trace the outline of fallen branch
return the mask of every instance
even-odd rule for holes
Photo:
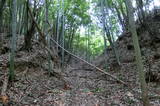
[[[97,67],[94,65],[79,57],[73,54],[64,48],[60,45],[53,39],[51,37],[51,41],[52,41],[62,49],[69,54],[78,59],[86,63],[99,71],[109,76],[115,80],[125,85],[127,85],[125,82],[119,79],[115,76],[112,75],[107,72],[104,71],[98,67]]]

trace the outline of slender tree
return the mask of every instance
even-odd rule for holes
[[[88,25],[88,27],[87,32],[88,30],[87,39],[87,61],[90,62],[90,33],[91,29],[90,31],[90,25]]]
[[[2,40],[2,36],[0,36],[0,50],[2,47],[3,41]]]
[[[11,26],[12,30],[12,33],[11,46],[10,63],[10,69],[9,74],[9,78],[12,82],[14,79],[14,75],[15,77],[14,73],[15,75],[14,70],[14,61],[16,46],[16,37],[17,23],[17,0],[12,0],[12,17],[11,24],[12,28]]]
[[[107,37],[110,44],[113,50],[118,64],[120,65],[120,62],[119,57],[113,42],[111,37],[111,33],[110,33],[108,24],[106,24],[106,19],[105,21],[106,17],[104,9],[104,0],[101,0],[101,6],[102,18],[103,28]],[[107,13],[108,13],[108,12],[107,11]]]
[[[4,5],[5,5],[6,0],[1,0],[0,3],[0,20],[2,15]]]
[[[57,14],[56,27],[56,40],[58,44],[59,42],[59,28],[60,24],[59,26],[60,22],[60,12],[59,14],[60,10],[60,0],[58,0],[57,9],[58,7]],[[57,51],[58,53],[58,48],[59,48],[57,44]]]
[[[24,49],[29,51],[32,47],[32,39],[35,32],[35,27],[36,29],[35,25],[35,21],[34,23],[33,19],[31,19],[31,23],[30,25],[28,21],[30,20],[28,19],[24,20],[28,22],[27,24],[26,22],[26,25],[27,29],[26,27],[27,30],[25,34],[25,40],[24,45]],[[33,18],[35,18],[36,14],[36,1],[34,1],[33,15]],[[30,9],[29,4],[29,0],[27,0],[27,5],[26,3],[27,7],[26,14],[27,14],[27,18],[30,18],[28,17],[29,7]]]
[[[49,24],[48,15],[49,1],[47,0],[45,0],[45,8],[46,6],[45,13],[45,23],[46,21],[45,26],[45,30],[46,36],[48,40],[48,48],[51,48],[50,41],[50,35],[48,33],[48,22]],[[48,68],[50,74],[51,72],[51,56],[49,51],[48,53]]]
[[[136,0],[137,7],[138,11],[139,20],[141,24],[142,24],[145,18],[145,13],[143,9],[143,0]]]
[[[108,65],[109,67],[108,62],[106,58],[107,54],[106,48],[107,50],[107,41],[104,30],[103,32],[103,36],[104,44],[104,53],[105,59],[104,57],[105,65],[105,71],[108,71]]]
[[[21,35],[22,34],[22,30],[24,23],[23,25],[25,13],[25,5],[26,7],[25,2],[27,1],[22,0],[18,2],[21,2],[17,5],[20,7],[17,8],[18,12],[17,10],[18,14],[19,17],[17,17],[18,19],[17,27],[18,25],[17,29],[19,30],[17,30],[19,35],[20,34]]]
[[[138,38],[137,34],[136,27],[134,20],[134,17],[132,4],[131,0],[126,0],[127,10],[128,10],[129,18],[130,32],[132,33],[132,37],[135,50],[136,60],[138,70],[139,74],[139,78],[141,85],[142,95],[143,105],[146,106],[150,106],[149,101],[147,87],[144,74],[143,70],[144,70],[142,61],[140,48],[139,45]]]
[[[62,17],[62,46],[64,49],[65,40],[65,22],[64,9],[64,0],[62,0],[62,9],[63,7],[62,12],[63,16]],[[62,71],[64,71],[64,50],[63,48],[62,51]]]
[[[0,27],[0,32],[1,30],[2,24],[3,20],[2,22],[3,11],[6,0],[1,0],[0,3],[0,22],[1,26]]]

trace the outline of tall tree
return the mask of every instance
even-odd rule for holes
[[[147,86],[145,79],[144,73],[143,70],[144,70],[142,61],[140,48],[139,44],[138,39],[136,28],[135,22],[134,21],[134,17],[132,4],[131,0],[126,0],[127,10],[128,10],[129,18],[130,32],[132,33],[132,37],[135,50],[136,60],[138,70],[139,74],[139,78],[141,85],[142,95],[143,105],[146,106],[150,106],[149,101],[148,95]]]
[[[59,26],[60,22],[60,8],[61,10],[60,5],[60,0],[58,0],[57,9],[58,7],[57,11],[57,15],[56,24],[56,40],[59,45],[59,30],[60,24]],[[58,48],[59,48],[57,44],[57,51],[58,53]]]
[[[9,77],[12,82],[14,79],[14,61],[16,46],[16,37],[17,23],[17,0],[12,0],[12,17],[11,24],[12,28],[11,26],[12,29],[12,33],[11,46],[10,63],[10,66]]]
[[[3,11],[6,0],[1,0],[0,3],[0,21],[1,27],[0,25],[0,30],[1,32],[2,21]]]
[[[113,42],[111,37],[111,32],[110,32],[108,24],[107,24],[105,19],[106,19],[105,11],[104,11],[104,4],[105,4],[104,0],[101,0],[101,13],[102,13],[102,23],[103,23],[103,28],[110,44],[114,52],[117,62],[120,65],[120,60],[119,60],[119,56],[116,50],[114,43]],[[108,10],[107,11],[108,11]],[[108,13],[108,12],[107,13]]]
[[[3,10],[6,0],[1,0],[0,3],[0,20],[2,15]]]
[[[87,36],[87,61],[90,62],[90,51],[89,53],[90,45],[90,35],[91,37],[90,32],[91,31],[90,28],[92,26],[88,25],[87,33],[88,31]]]
[[[49,6],[49,0],[45,0],[45,32],[48,42],[48,48],[51,48],[50,40],[50,36],[48,32],[48,25],[49,23],[48,16],[49,10],[48,12],[49,8],[48,10]],[[51,72],[51,55],[49,51],[48,53],[48,68],[50,74]]]
[[[143,0],[136,0],[137,7],[138,11],[138,15],[140,23],[142,24],[145,18],[145,13],[143,9]]]
[[[3,43],[2,39],[3,40],[1,35],[0,37],[0,50],[2,47]]]
[[[65,17],[64,14],[65,16],[64,11],[64,0],[62,0],[62,46],[64,49],[65,40]],[[63,48],[62,51],[62,71],[64,71],[64,50]]]
[[[24,49],[26,50],[30,50],[32,47],[32,39],[34,35],[36,27],[34,26],[36,26],[35,23],[32,18],[35,18],[36,16],[36,11],[37,13],[36,8],[36,2],[37,4],[36,0],[34,2],[34,6],[33,10],[32,14],[33,12],[33,17],[31,17],[31,24],[29,24],[29,22],[26,24],[27,26],[26,25],[27,29],[27,33],[26,31],[25,36]],[[27,5],[26,3],[27,7],[26,14],[27,14],[27,18],[30,18],[28,16],[28,12],[32,12],[30,11],[29,10],[30,7],[29,6],[30,3],[29,0],[27,0]],[[29,21],[29,19],[27,19],[24,21]]]

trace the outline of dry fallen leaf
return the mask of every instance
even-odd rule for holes
[[[6,96],[1,96],[0,99],[1,100],[3,104],[7,104],[9,100],[8,96],[4,95]]]

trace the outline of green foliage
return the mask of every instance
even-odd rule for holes
[[[78,52],[83,53],[87,50],[87,51],[88,54],[91,55],[92,59],[93,58],[98,55],[100,55],[103,51],[104,50],[104,46],[103,37],[99,35],[90,35],[90,36],[88,39],[88,37],[84,35],[80,35],[80,33],[77,33],[77,36],[76,34],[75,39],[73,43],[73,48],[75,48]],[[89,39],[90,42],[89,43],[89,48],[87,49],[87,47],[86,43]],[[79,39],[78,41],[77,43],[77,39]],[[78,42],[78,47],[77,45]]]

